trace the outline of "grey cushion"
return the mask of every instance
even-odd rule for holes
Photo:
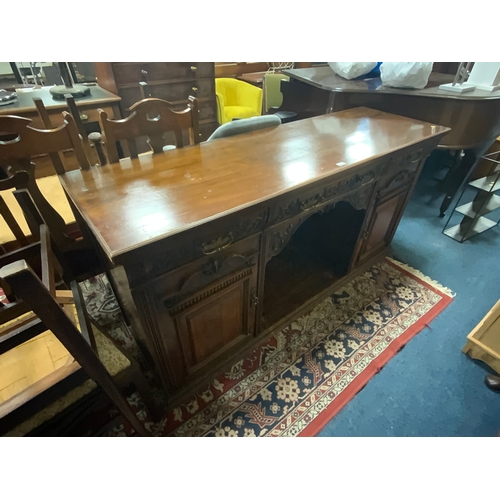
[[[281,121],[279,117],[274,115],[264,115],[266,116],[261,116],[237,120],[223,124],[206,140],[211,141],[217,139],[241,134],[261,129],[280,125]]]

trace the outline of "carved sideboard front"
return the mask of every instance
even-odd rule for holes
[[[125,266],[145,333],[145,338],[165,387],[175,402],[227,367],[271,333],[295,318],[307,307],[311,307],[347,279],[363,269],[363,265],[384,254],[389,246],[424,161],[433,146],[416,145],[393,156],[383,158],[327,181],[322,181],[200,227],[151,246],[148,256],[138,265]],[[325,269],[307,268],[308,255],[316,262],[323,262]],[[304,275],[290,276],[300,267]],[[322,275],[317,279],[313,276],[315,271]]]
[[[173,406],[240,360],[273,332],[281,329],[386,253],[425,159],[449,129],[395,115],[361,107],[173,150],[163,154],[144,156],[88,171],[68,172],[60,181],[102,255],[136,339],[148,352]]]

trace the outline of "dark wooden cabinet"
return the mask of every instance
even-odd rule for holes
[[[115,283],[137,337],[144,343],[173,405],[185,400],[204,384],[231,367],[271,334],[278,332],[386,253],[424,161],[448,129],[360,107],[336,114],[312,118],[152,156],[148,163],[132,159],[125,169],[116,164],[78,175],[70,171],[61,182],[90,226],[113,276],[121,276]]]
[[[332,291],[351,276],[351,272],[359,271],[387,250],[430,148],[412,146],[398,155],[381,159],[356,173],[326,182],[319,182],[298,192],[292,192],[250,210],[246,217],[234,215],[228,218],[223,226],[216,223],[204,225],[200,239],[188,237],[184,248],[172,238],[172,252],[159,245],[148,258],[154,265],[138,267],[128,272],[135,299],[155,334],[156,353],[164,351],[157,363],[167,365],[159,371],[171,374],[165,382],[170,393],[181,396],[199,383],[213,367],[218,368],[272,331],[280,328]],[[173,270],[151,279],[146,275],[173,265]]]
[[[361,264],[378,253],[390,244],[403,213],[404,209],[424,163],[425,158],[422,149],[395,158],[388,164],[386,173],[376,184],[372,201],[354,259],[354,265]]]
[[[228,349],[242,341],[248,336],[253,336],[255,332],[256,279],[256,266],[231,274],[223,280],[194,294],[183,301],[170,312],[178,332],[187,373],[191,374],[197,371],[213,358],[220,356]]]
[[[373,254],[379,251],[388,244],[391,236],[392,230],[399,218],[407,192],[402,193],[383,202],[377,205],[373,212],[369,229],[367,231],[364,244],[361,251],[360,261],[364,261]]]
[[[128,114],[127,110],[130,106],[144,97],[140,82],[145,82],[152,97],[160,98],[170,102],[180,110],[187,105],[189,96],[197,97],[199,102],[199,116],[201,140],[206,140],[217,127],[217,113],[215,91],[214,63],[204,62],[113,62],[109,63],[95,63],[96,76],[100,86],[119,95],[122,99],[122,110],[124,117]]]

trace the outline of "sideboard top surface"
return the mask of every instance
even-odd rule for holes
[[[332,177],[360,165],[417,143],[441,136],[451,129],[367,108],[360,107],[336,113],[315,117],[245,134],[203,143],[181,149],[171,150],[159,155],[145,154],[134,160],[128,158],[104,167],[94,167],[88,171],[74,170],[60,177],[63,186],[111,259],[132,250],[234,212],[266,201],[319,180]]]

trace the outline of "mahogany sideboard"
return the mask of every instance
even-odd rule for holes
[[[59,178],[105,261],[137,338],[149,350],[156,369],[174,405],[243,356],[273,332],[285,326],[387,251],[426,157],[450,129],[411,119],[361,107],[154,155],[148,154],[87,171],[71,171]]]

